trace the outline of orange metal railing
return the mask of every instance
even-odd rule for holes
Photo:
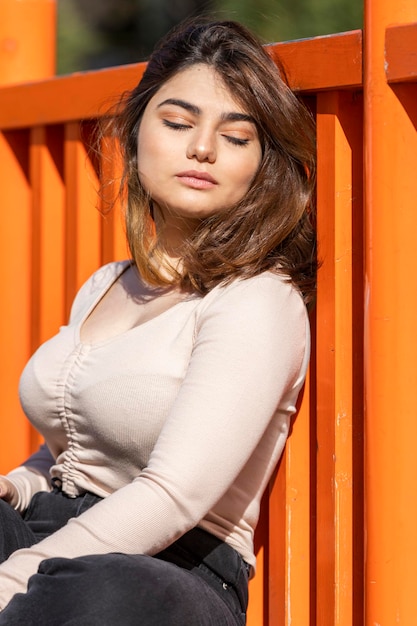
[[[417,24],[417,5],[414,1],[393,3],[389,0],[379,0],[367,5],[365,13],[366,30],[364,91],[365,105],[365,194],[366,206],[365,271],[366,282],[365,301],[365,397],[366,401],[365,464],[367,545],[365,579],[367,624],[413,624],[416,620],[416,598],[414,582],[417,574],[417,537],[415,531],[417,515],[417,457],[415,451],[417,439],[417,369],[414,351],[417,315],[417,283],[414,279],[415,269],[415,234],[417,230],[416,160],[417,150],[417,73],[416,68]],[[399,29],[390,26],[398,23],[407,25]]]
[[[314,339],[310,371],[293,429],[274,481],[265,497],[257,536],[258,572],[250,588],[249,626],[413,626],[417,612],[417,596],[413,589],[417,571],[417,454],[413,451],[417,441],[417,361],[414,355],[417,315],[414,240],[417,229],[416,161],[417,147],[417,7],[414,1],[369,0],[366,4],[364,31],[273,45],[269,50],[283,59],[292,85],[299,92],[316,115],[318,156],[317,221],[322,267],[319,274],[317,305],[311,319]],[[89,123],[104,113],[113,96],[137,83],[144,66],[140,64],[51,79],[51,47],[44,46],[45,59],[37,57],[32,76],[42,81],[18,83],[31,77],[2,71],[12,61],[0,59],[0,147],[0,275],[1,293],[0,340],[2,355],[0,366],[1,411],[0,472],[9,470],[37,446],[37,438],[24,419],[16,397],[19,374],[31,352],[65,322],[72,296],[87,276],[102,263],[127,255],[118,211],[102,216],[97,193],[97,168],[87,151]],[[42,25],[51,28],[52,0],[0,0],[0,11],[14,4],[42,5]],[[0,37],[11,37],[0,24]]]

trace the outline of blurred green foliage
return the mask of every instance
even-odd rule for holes
[[[218,3],[227,17],[231,16],[249,26],[264,39],[271,42],[317,36],[362,28],[362,17],[363,9],[362,0],[222,0]]]
[[[200,14],[208,14],[217,19],[235,19],[245,24],[255,32],[266,42],[282,41],[341,32],[362,27],[362,0],[58,0],[58,74],[66,73],[134,62],[145,59],[149,55],[158,39],[177,23],[190,16]]]

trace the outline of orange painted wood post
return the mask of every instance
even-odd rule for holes
[[[2,436],[0,438],[0,473],[8,471],[16,462],[27,454],[30,430],[20,408],[17,385],[21,371],[30,353],[31,342],[29,321],[30,301],[30,269],[31,247],[30,208],[30,187],[28,181],[27,134],[24,130],[0,134],[0,183],[2,206],[2,221],[0,231],[0,283],[2,287],[0,326],[0,341],[2,357],[0,361],[0,390],[2,401],[0,420]]]
[[[366,626],[412,625],[416,623],[417,599],[415,584],[417,577],[417,418],[417,361],[415,352],[417,341],[417,286],[416,235],[417,231],[416,166],[417,145],[415,85],[388,86],[386,72],[390,70],[386,54],[385,32],[389,25],[417,21],[417,5],[415,0],[366,0],[365,5],[365,107],[366,253],[365,333],[366,375],[366,454],[365,459],[366,481]]]
[[[33,236],[32,227],[34,194],[32,189],[29,158],[30,133],[24,129],[0,132],[0,183],[2,206],[2,222],[0,230],[0,282],[3,294],[0,321],[0,344],[2,348],[2,358],[0,362],[0,395],[2,399],[0,422],[2,433],[0,440],[0,472],[5,472],[26,456],[31,444],[31,431],[20,409],[17,385],[21,371],[31,352],[32,347],[31,324],[32,250]],[[55,58],[55,0],[0,0],[0,87],[11,83],[51,76],[54,72]],[[23,106],[31,107],[30,101],[25,100]],[[15,106],[22,106],[21,100]]]
[[[101,264],[101,234],[102,220],[98,208],[98,181],[97,172],[88,154],[88,148],[83,138],[79,122],[71,122],[65,125],[64,150],[64,171],[66,191],[66,284],[66,316],[69,313],[75,294],[84,282]],[[84,132],[84,138],[89,141]]]
[[[293,422],[290,436],[280,463],[276,479],[270,486],[269,495],[269,517],[267,593],[268,626],[302,624],[308,626],[310,622],[311,600],[310,594],[311,588],[310,540],[311,536],[310,522],[311,518],[310,501],[310,429],[314,423],[314,408],[311,396],[311,376],[308,374],[297,415]]]
[[[363,290],[361,257],[362,209],[362,143],[361,100],[358,94],[337,91],[318,94],[317,104],[318,188],[317,188],[319,256],[323,264],[318,275],[317,321],[317,457],[316,480],[316,626],[360,626],[363,607],[361,590],[362,584],[362,553],[360,549],[362,532],[362,463],[361,434],[362,422],[362,296]]]
[[[36,80],[51,76],[55,73],[56,26],[56,0],[0,0],[0,85]]]
[[[36,126],[31,129],[29,154],[30,158],[30,180],[32,191],[32,269],[31,285],[32,299],[31,313],[32,351],[36,350],[40,344],[49,339],[66,320],[65,315],[64,283],[65,197],[63,167],[62,128],[54,126]]]

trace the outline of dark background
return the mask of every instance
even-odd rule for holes
[[[136,62],[146,59],[152,50],[157,40],[173,26],[187,17],[199,14],[207,14],[220,19],[234,19],[242,22],[254,31],[266,42],[282,41],[346,31],[362,27],[362,0],[58,0],[58,74]]]

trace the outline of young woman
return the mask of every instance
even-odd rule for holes
[[[0,479],[0,511],[3,536],[0,540],[0,625],[65,625],[244,625],[248,579],[255,571],[253,540],[261,497],[284,446],[309,359],[309,327],[305,304],[313,298],[316,264],[310,202],[314,179],[314,135],[312,121],[258,41],[244,27],[232,22],[196,22],[182,27],[167,36],[153,54],[140,84],[128,95],[114,121],[125,162],[126,226],[132,259],[101,267],[77,293],[68,325],[36,352],[23,372],[20,388],[21,402],[28,417],[45,438],[45,445],[21,466]]]

